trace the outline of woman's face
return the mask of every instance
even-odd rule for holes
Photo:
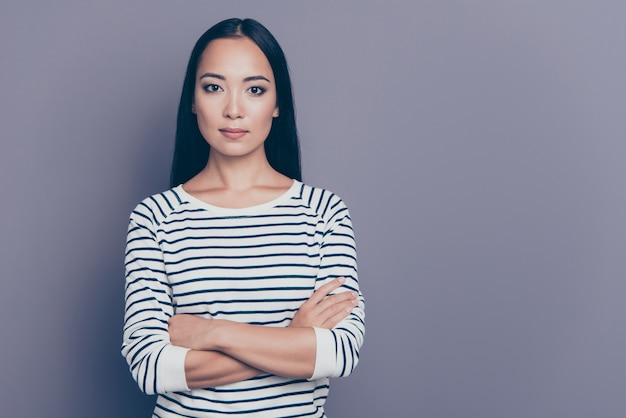
[[[265,157],[263,144],[270,131],[273,118],[278,116],[275,81],[270,64],[260,48],[249,37],[217,39],[209,43],[200,58],[196,74],[196,84],[192,111],[196,114],[200,132],[211,147],[211,156],[240,157],[254,155]]]

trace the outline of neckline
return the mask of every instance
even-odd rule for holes
[[[276,206],[280,203],[294,196],[302,183],[297,180],[293,179],[293,183],[284,193],[269,201],[256,205],[239,208],[230,208],[213,205],[206,202],[192,195],[184,190],[182,184],[175,187],[174,191],[183,197],[183,199],[196,206],[212,212],[235,215],[262,211]]]

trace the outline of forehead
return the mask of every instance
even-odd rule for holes
[[[269,79],[273,79],[273,73],[269,62],[264,54],[258,46],[250,39],[246,37],[239,37],[237,38],[221,38],[211,41],[204,50],[201,56],[198,64],[197,75],[200,76],[204,73],[209,72],[222,75],[229,79],[245,78],[254,75],[262,75]]]

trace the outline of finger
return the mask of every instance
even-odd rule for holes
[[[332,314],[323,322],[322,327],[328,329],[330,329],[334,327],[347,317],[352,311],[355,305],[352,303],[347,304],[343,303],[339,309],[334,309],[331,311],[337,311]]]
[[[341,277],[331,281],[323,285],[313,293],[309,300],[312,304],[318,304],[330,293],[338,288],[345,283],[345,278]]]
[[[346,292],[342,292],[334,294],[335,295],[328,296],[322,301],[318,304],[318,308],[323,311],[334,305],[339,304],[343,302],[352,300],[356,302],[358,295],[355,291],[348,291]]]
[[[355,298],[346,299],[339,301],[337,301],[318,314],[318,319],[322,324],[326,323],[329,319],[339,317],[339,320],[343,319],[347,314],[351,312],[354,307],[358,305],[358,301],[357,297],[353,297]]]

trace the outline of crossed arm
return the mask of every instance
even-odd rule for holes
[[[168,330],[172,344],[190,349],[185,357],[185,373],[187,384],[190,389],[223,385],[248,379],[264,372],[294,378],[309,378],[313,375],[316,358],[316,337],[314,327],[331,329],[342,321],[358,303],[358,293],[350,291],[330,294],[344,283],[344,278],[338,278],[322,286],[301,306],[288,327],[284,328],[268,327],[246,324],[225,320],[205,319],[191,315],[174,315],[169,321]]]
[[[336,215],[327,214],[320,251],[321,259],[316,282],[321,285],[299,309],[288,327],[283,328],[245,324],[225,320],[205,319],[191,315],[175,315],[171,284],[166,271],[163,249],[158,241],[159,230],[153,218],[156,211],[152,199],[138,206],[131,216],[128,233],[125,259],[126,273],[124,332],[121,350],[140,389],[148,394],[175,392],[196,388],[213,387],[242,381],[263,373],[301,379],[348,376],[358,363],[359,351],[364,335],[364,303],[356,277],[356,255],[351,224],[346,208],[336,199],[325,206]],[[342,284],[336,277],[346,277]]]

